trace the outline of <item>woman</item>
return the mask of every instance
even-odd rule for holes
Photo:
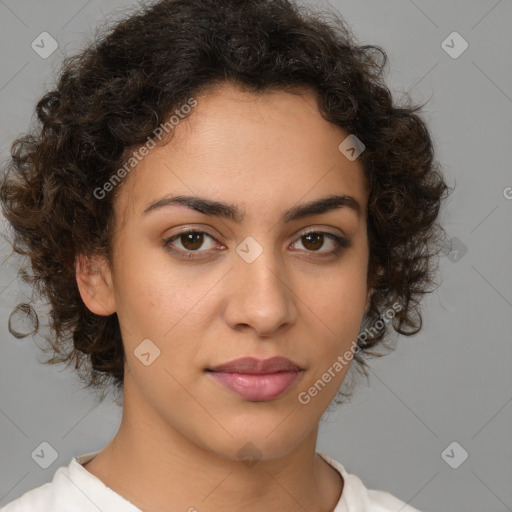
[[[421,330],[419,302],[432,282],[442,231],[436,220],[448,188],[435,162],[430,135],[415,106],[396,106],[381,76],[387,58],[382,48],[359,45],[339,17],[331,24],[285,0],[176,0],[157,2],[121,21],[82,53],[65,62],[57,88],[43,96],[36,109],[40,123],[33,134],[16,141],[0,197],[5,215],[15,230],[14,248],[30,257],[34,282],[51,302],[52,362],[73,361],[84,383],[104,391],[111,382],[123,396],[123,418],[117,434],[104,449],[77,457],[57,471],[52,482],[29,491],[6,506],[4,512],[81,510],[158,511],[416,511],[385,491],[370,490],[339,462],[315,450],[320,419],[332,401],[338,402],[342,384],[351,364],[364,374],[367,357],[382,354],[391,330],[408,336]]]

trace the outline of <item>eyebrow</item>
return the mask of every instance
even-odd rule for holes
[[[203,197],[183,195],[177,195],[175,196],[165,196],[148,205],[143,212],[143,216],[167,206],[178,205],[182,205],[206,215],[228,219],[238,223],[242,221],[246,213],[235,205],[208,199]],[[347,207],[353,210],[358,216],[362,216],[362,208],[360,204],[354,197],[347,195],[330,195],[330,196],[299,205],[293,207],[284,213],[282,219],[285,223],[292,222],[309,216],[323,214],[336,209]]]

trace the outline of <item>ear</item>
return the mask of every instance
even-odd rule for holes
[[[116,310],[111,270],[105,258],[100,256],[88,257],[79,254],[75,260],[76,280],[82,300],[90,311],[98,315],[107,316],[113,314]]]

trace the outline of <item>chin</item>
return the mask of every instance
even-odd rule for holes
[[[285,456],[290,453],[304,440],[308,432],[298,432],[292,421],[287,425],[288,420],[283,421],[285,414],[271,422],[259,423],[248,428],[238,427],[235,431],[226,424],[219,421],[232,436],[223,431],[212,438],[211,432],[205,435],[209,436],[203,441],[203,448],[227,460],[252,461],[277,459]],[[252,463],[248,462],[246,466],[250,467]]]

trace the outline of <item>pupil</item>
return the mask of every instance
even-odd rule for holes
[[[188,233],[181,236],[186,238],[184,243],[182,239],[183,244],[187,249],[192,250],[199,249],[203,242],[203,237],[202,233]],[[319,233],[312,233],[304,236],[306,243],[310,244],[311,248],[315,250],[321,248],[323,240],[323,235]],[[316,243],[312,242],[311,243],[311,239],[315,240],[316,238]]]
[[[319,233],[316,234],[313,233],[305,235],[305,237],[307,240],[311,238],[315,238],[321,243],[313,244],[315,249],[317,249],[321,247],[322,245],[322,239],[323,235]]]
[[[202,234],[200,233],[189,233],[184,235],[186,239],[185,243],[183,245],[187,248],[191,250],[197,249],[201,247],[202,243]],[[198,237],[199,240],[196,240],[195,244],[193,241],[195,237]],[[192,245],[192,246],[186,244],[190,244],[191,241]]]

